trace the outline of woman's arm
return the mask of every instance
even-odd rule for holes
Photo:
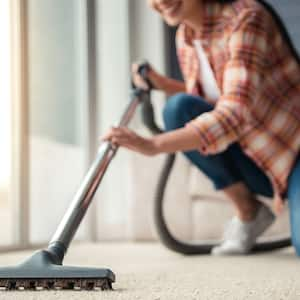
[[[165,153],[170,153],[190,151],[195,150],[199,148],[199,136],[193,128],[189,127],[184,127],[175,130],[157,135],[152,137],[151,141],[153,144],[154,150],[154,154]]]
[[[127,128],[123,127],[118,127],[116,128],[111,128],[107,134],[102,137],[102,140],[109,141],[115,145],[124,147],[133,151],[141,153],[145,155],[151,156],[162,153],[174,153],[180,151],[188,151],[193,150],[199,147],[199,137],[196,131],[190,127],[186,127],[178,129],[173,131],[160,134],[150,138],[145,138],[138,135],[132,131]]]
[[[171,96],[177,93],[184,92],[186,91],[185,85],[183,81],[176,80],[159,74],[156,72],[150,71],[148,77],[149,75],[149,79],[153,85],[156,89],[161,90],[167,94],[167,96]]]

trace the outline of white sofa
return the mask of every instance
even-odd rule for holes
[[[166,199],[165,212],[168,223],[173,233],[178,237],[184,240],[203,240],[218,239],[222,234],[224,225],[230,219],[234,212],[232,205],[223,192],[219,192],[215,191],[209,179],[195,167],[186,160],[183,155],[178,154],[166,193]],[[129,224],[128,233],[129,238],[135,240],[149,240],[157,238],[153,224],[153,199],[159,173],[164,159],[163,155],[157,158],[148,158],[140,155],[132,154],[131,172],[132,188],[131,203],[129,209],[129,216],[130,220]],[[283,215],[276,222],[263,236],[282,235],[286,236],[289,232],[289,227],[288,210],[286,209]],[[271,199],[267,199],[263,197],[258,197],[267,204],[271,204]]]

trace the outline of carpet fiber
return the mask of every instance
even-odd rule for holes
[[[300,299],[300,260],[296,258],[292,248],[267,254],[251,255],[243,257],[217,257],[205,256],[185,257],[168,251],[158,244],[143,243],[139,244],[105,244],[78,244],[72,247],[67,255],[65,263],[72,265],[81,265],[103,267],[110,267],[115,273],[117,278],[113,291],[70,291],[0,292],[0,299],[46,299],[68,299],[81,300],[88,299],[119,300],[128,299],[159,300],[170,299],[175,300],[212,299],[253,299],[257,300],[262,299],[283,300]],[[6,265],[16,264],[32,253],[30,252],[20,252],[0,255],[0,265]]]

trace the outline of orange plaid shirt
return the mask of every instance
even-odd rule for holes
[[[224,151],[231,143],[238,142],[244,151],[265,173],[271,181],[274,191],[274,198],[282,202],[287,188],[287,180],[299,151],[300,145],[300,67],[283,38],[277,25],[268,11],[260,4],[253,0],[239,0],[230,4],[222,4],[207,0],[204,7],[203,24],[201,31],[195,32],[184,23],[179,26],[176,37],[177,53],[188,93],[203,96],[199,73],[199,62],[196,50],[191,42],[195,39],[200,39],[211,66],[221,93],[220,97],[216,102],[206,99],[215,106],[212,111],[202,114],[185,125],[193,127],[199,133],[199,152],[206,154],[214,154]]]

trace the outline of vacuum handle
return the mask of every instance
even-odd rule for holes
[[[143,89],[144,92],[150,92],[154,87],[150,80],[149,79],[148,75],[150,68],[151,68],[149,63],[146,61],[144,61],[138,64],[137,72],[143,79],[147,84],[149,88],[150,89],[146,90]],[[132,86],[134,89],[138,89],[135,85],[133,81],[132,82]]]
[[[143,98],[141,112],[142,116],[142,120],[146,127],[154,134],[158,134],[163,132],[163,130],[156,124],[154,115],[154,109],[152,104],[151,99],[150,91],[154,88],[152,84],[148,78],[148,74],[150,69],[150,64],[146,61],[145,61],[138,66],[138,70],[137,70],[140,75],[147,83],[149,87],[149,90],[144,92],[146,94]]]

